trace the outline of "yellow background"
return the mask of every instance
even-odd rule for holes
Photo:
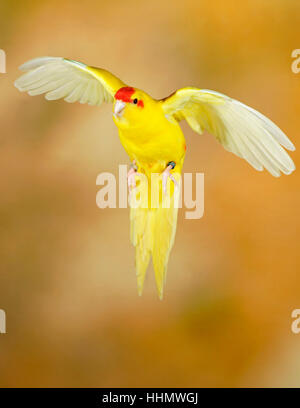
[[[7,74],[0,74],[0,169],[1,185],[0,210],[0,308],[7,312],[7,334],[0,336],[0,386],[68,386],[72,387],[137,386],[300,386],[300,336],[291,332],[291,310],[300,308],[299,201],[299,169],[291,175],[275,179],[267,173],[256,172],[247,163],[227,152],[209,135],[197,136],[187,125],[183,125],[188,145],[184,172],[205,172],[205,216],[199,220],[186,220],[180,211],[176,241],[170,259],[165,298],[161,303],[156,293],[152,268],[148,271],[143,298],[137,296],[133,249],[129,241],[129,209],[98,209],[95,202],[97,174],[106,171],[117,174],[119,164],[129,164],[128,159],[119,142],[109,106],[95,107],[47,101],[42,97],[32,97],[18,92],[12,84],[19,74],[17,66],[32,58],[46,55],[67,57],[110,70],[129,84],[143,89],[156,98],[162,98],[181,86],[195,86],[219,91],[240,100],[267,115],[283,129],[297,147],[299,143],[300,76],[291,71],[291,52],[300,46],[300,4],[298,0],[202,1],[198,0],[108,1],[0,1],[0,47],[7,53]],[[291,153],[297,167],[300,153]]]

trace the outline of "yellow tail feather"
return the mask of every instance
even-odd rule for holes
[[[177,223],[178,203],[179,195],[174,193],[174,189],[168,180],[168,191],[166,196],[162,195],[160,190],[160,198],[157,204],[157,208],[153,208],[148,198],[142,202],[137,206],[131,204],[131,210],[130,214],[131,224],[131,240],[136,250],[136,256],[135,260],[138,291],[141,296],[146,273],[151,255],[153,263],[157,288],[160,299],[162,299],[163,295],[164,284],[166,279],[167,266],[170,252],[173,246]],[[143,195],[147,195],[147,183],[142,178],[137,188],[139,194]],[[146,208],[143,209],[143,203]]]

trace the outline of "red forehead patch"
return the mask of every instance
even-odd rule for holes
[[[117,91],[115,95],[115,99],[120,100],[124,102],[131,102],[131,97],[135,91],[134,88],[130,87],[122,87]]]

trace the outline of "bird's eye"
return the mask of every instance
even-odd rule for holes
[[[133,101],[134,104],[137,104],[138,103],[138,99],[136,97]]]

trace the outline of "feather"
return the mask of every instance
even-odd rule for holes
[[[126,84],[104,69],[90,67],[83,63],[58,57],[40,57],[29,61],[21,65],[20,69],[25,72],[22,76],[15,81],[15,85],[20,91],[26,92],[30,95],[46,94],[46,99],[53,100],[63,98],[68,102],[73,102],[88,103],[91,105],[100,105],[104,102],[113,102],[115,93]]]
[[[169,97],[161,101],[164,112],[168,115],[173,115],[174,118],[186,119],[189,125],[196,131],[201,134],[204,129],[216,137],[217,140],[223,145],[225,149],[244,159],[256,169],[260,171],[265,168],[275,177],[280,176],[280,172],[288,174],[295,170],[295,166],[292,160],[283,147],[289,150],[294,150],[295,148],[291,141],[287,137],[272,121],[257,111],[238,101],[232,99],[218,92],[193,88],[182,88]]]

